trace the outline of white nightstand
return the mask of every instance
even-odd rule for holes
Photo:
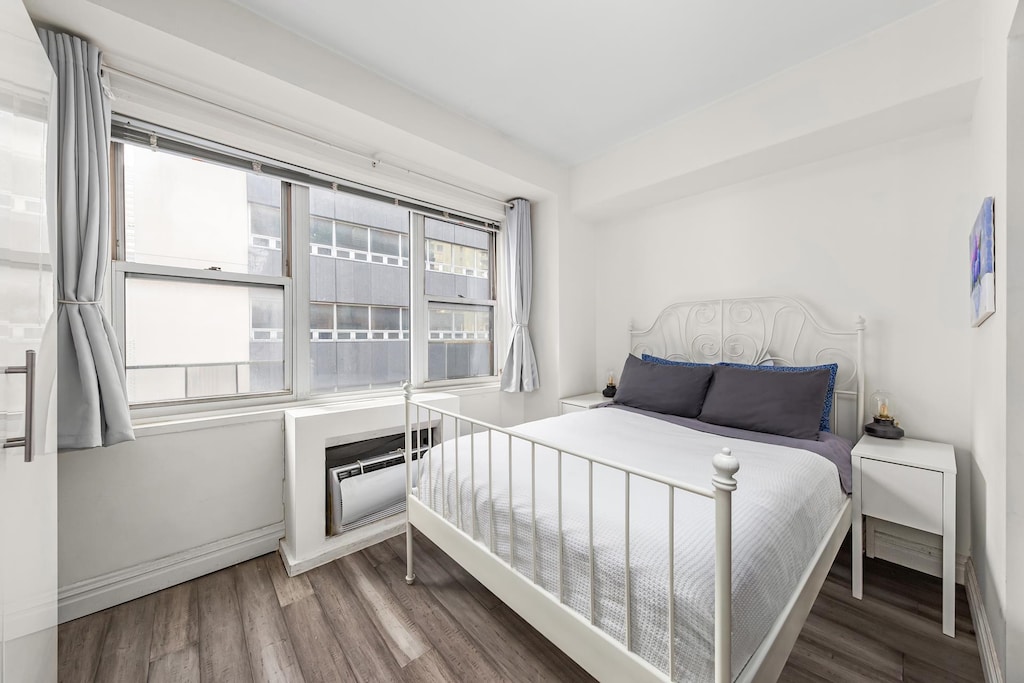
[[[955,536],[956,512],[956,466],[954,450],[951,445],[906,438],[894,441],[864,435],[853,450],[853,566],[852,571],[853,597],[862,598],[863,576],[863,515],[869,516],[940,535],[943,539],[942,573],[943,577],[943,607],[942,630],[945,635],[954,637]]]
[[[590,409],[607,402],[611,401],[612,399],[605,397],[599,392],[569,397],[560,399],[560,414],[565,414]]]

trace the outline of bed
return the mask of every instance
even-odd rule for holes
[[[776,680],[849,526],[849,441],[825,434],[820,443],[719,426],[629,406],[607,406],[503,429],[417,403],[407,389],[406,410],[410,433],[417,424],[441,419],[443,437],[418,461],[407,461],[408,530],[417,527],[596,678],[603,680],[703,681],[763,681]],[[660,314],[652,328],[631,334],[631,351],[673,361],[708,363],[735,362],[786,367],[838,363],[827,427],[854,439],[863,420],[862,320],[850,331],[831,331],[819,325],[801,303],[781,297],[674,304]],[[408,581],[414,581],[414,560],[409,533]]]

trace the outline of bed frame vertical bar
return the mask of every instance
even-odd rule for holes
[[[411,521],[408,502],[412,494],[412,461],[413,451],[412,430],[410,422],[410,402],[412,394],[412,386],[410,382],[403,382],[405,422],[405,452],[406,474],[406,496],[407,500],[406,511],[406,544],[407,566],[406,583],[411,585],[415,581],[413,551],[413,529]],[[417,405],[417,417],[420,410]],[[419,428],[417,423],[417,435]]]
[[[558,492],[557,496],[558,530],[558,596],[560,605],[564,602],[563,591],[564,578],[563,559],[563,529],[562,476],[562,466],[563,454],[560,449],[557,453],[558,460],[557,467],[557,482]]]
[[[625,640],[626,650],[631,652],[631,578],[630,555],[630,472],[624,472],[625,488],[624,497],[625,505],[624,550],[625,588],[624,593],[625,628]]]
[[[513,515],[512,482],[513,473],[512,458],[512,435],[509,433],[507,447],[508,469],[508,506],[509,528],[510,554],[510,565],[515,571],[515,532]]]
[[[475,540],[478,534],[478,516],[476,506],[475,475],[475,424],[470,422],[470,456],[471,478],[471,537]]]
[[[489,544],[491,553],[496,554],[495,532],[496,530],[494,510],[493,483],[493,430],[488,429],[488,491],[489,513]]]
[[[536,444],[531,441],[531,539],[532,561],[532,580],[536,585],[537,581],[537,528],[536,505]]]
[[[446,452],[445,445],[449,438],[445,433],[445,417],[444,413],[439,413],[442,432],[442,440],[440,445],[441,451],[440,491],[442,496],[442,516],[448,520],[448,508],[446,480]]]
[[[431,410],[427,408],[426,422],[428,430],[428,468],[427,472],[428,476],[429,500],[430,507],[436,511],[433,483],[433,478],[432,457],[434,444],[433,439],[432,417]]]
[[[675,488],[669,484],[668,489],[668,549],[667,553],[668,575],[668,651],[669,655],[668,672],[668,680],[673,680],[675,665],[675,612],[674,608],[675,586],[674,575],[675,571],[674,546]]]
[[[456,527],[461,530],[462,526],[461,499],[461,483],[459,461],[459,418],[454,418],[454,434],[453,438],[454,444],[455,470],[456,515]]]
[[[588,460],[588,498],[589,502],[588,509],[589,556],[590,620],[591,624],[596,624],[595,604],[596,600],[595,583],[595,560],[594,539],[593,474],[594,464],[592,460]]]
[[[724,448],[712,458],[715,474],[712,479],[714,489],[716,514],[715,531],[716,545],[715,578],[715,683],[731,683],[732,629],[731,617],[732,605],[732,492],[736,490],[737,483],[734,477],[740,466],[729,448]]]

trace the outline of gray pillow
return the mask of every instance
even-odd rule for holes
[[[714,365],[714,375],[699,416],[701,421],[719,425],[803,439],[817,440],[824,400],[830,377],[829,369],[792,373],[768,372],[755,369]]]
[[[700,414],[705,395],[712,378],[713,370],[711,366],[694,367],[667,365],[645,362],[633,355],[628,355],[622,371],[619,384],[614,399],[615,403],[650,411],[684,417],[696,417]]]

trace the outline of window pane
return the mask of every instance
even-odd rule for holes
[[[367,229],[355,226],[344,224],[336,224],[337,246],[355,250],[368,251],[368,240]]]
[[[249,203],[250,217],[250,229],[252,234],[273,237],[280,239],[281,235],[281,213],[278,207],[262,205],[263,204]]]
[[[372,319],[372,329],[377,330],[397,331],[402,329],[401,322],[401,309],[397,308],[372,307],[371,311]]]
[[[369,308],[364,306],[337,305],[337,329],[342,330],[366,330],[370,329],[369,322]]]
[[[400,254],[400,234],[378,230],[370,230],[370,251],[379,254],[398,257]]]
[[[251,328],[256,329],[268,329],[283,333],[284,323],[284,311],[276,291],[264,293],[258,291],[250,296],[251,318]]]
[[[461,297],[470,300],[491,300],[493,292],[490,267],[493,237],[489,232],[433,219],[425,218],[425,246],[426,258],[425,293],[430,296]]]
[[[312,342],[334,341],[334,305],[312,304],[310,307],[310,338]]]
[[[124,143],[125,255],[127,261],[204,269],[215,267],[224,271],[281,275],[282,253],[279,242],[282,236],[280,209],[273,204],[280,201],[281,183],[272,179],[198,160]],[[268,189],[268,183],[276,189],[276,194]]]
[[[128,275],[125,282],[125,346],[129,401],[134,404],[162,401],[286,391],[287,387],[284,371],[284,288],[199,282],[170,278],[147,278]]]
[[[494,375],[492,334],[493,324],[493,307],[437,303],[431,302],[429,306],[428,380],[437,380],[487,376]]]
[[[445,272],[449,270],[452,263],[451,243],[428,239],[426,242],[426,248],[428,268]]]
[[[333,222],[322,218],[311,217],[310,224],[310,239],[311,243],[319,245],[333,246],[332,240],[333,226]]]
[[[310,326],[312,330],[321,329],[334,330],[334,305],[312,304],[310,307]]]

